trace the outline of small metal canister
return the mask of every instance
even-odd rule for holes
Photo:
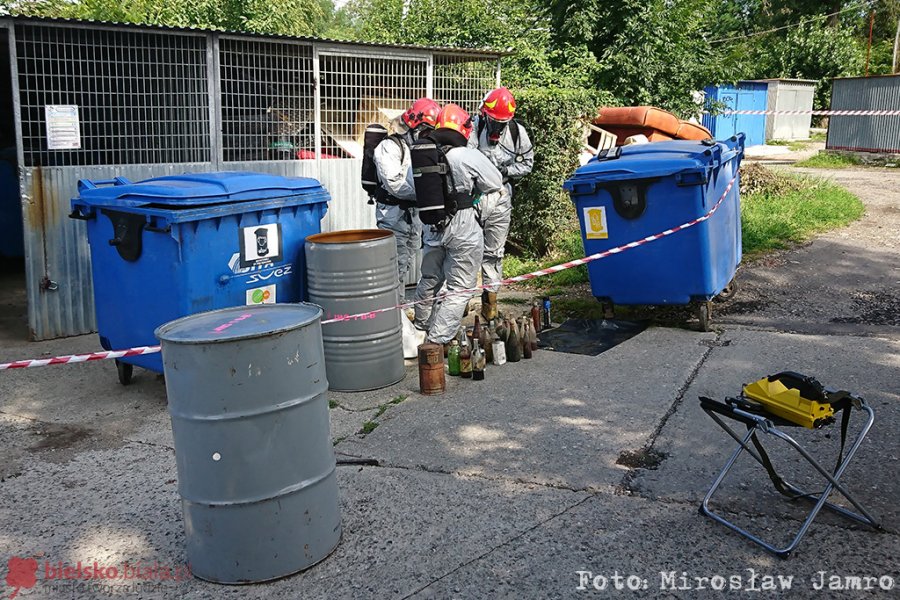
[[[442,394],[445,390],[445,377],[443,359],[443,348],[441,344],[433,343],[424,343],[418,347],[418,363],[420,387],[420,393],[427,395],[433,395]]]

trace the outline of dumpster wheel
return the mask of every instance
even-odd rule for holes
[[[700,330],[704,332],[710,332],[710,327],[712,308],[712,302],[708,301],[699,303],[695,311],[699,320]]]
[[[733,278],[714,299],[715,301],[720,302],[724,302],[729,300],[734,297],[737,291],[737,283]]]
[[[123,385],[127,386],[131,383],[133,374],[133,365],[121,361],[117,359],[115,360],[119,382]]]

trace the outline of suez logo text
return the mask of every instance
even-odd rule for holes
[[[234,253],[229,261],[228,266],[234,277],[240,277],[247,276],[248,278],[246,283],[251,284],[264,282],[273,278],[279,278],[291,274],[293,265],[291,264],[276,266],[270,263],[261,263],[248,267],[243,267],[240,265],[241,259],[239,253]]]

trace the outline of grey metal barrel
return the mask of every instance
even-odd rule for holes
[[[321,308],[310,304],[280,304],[229,308],[197,314],[167,323],[155,331],[161,341],[167,392],[175,446],[179,491],[183,502],[187,557],[195,576],[218,583],[248,583],[276,579],[307,568],[325,558],[337,546],[341,533],[340,515],[321,334]]]
[[[398,305],[400,297],[400,284],[398,278],[396,243],[392,232],[378,229],[340,231],[313,235],[306,238],[307,288],[310,301],[323,307],[327,319],[370,312],[376,309]],[[359,391],[382,388],[405,378],[400,315],[398,310],[374,314],[369,318],[357,318],[323,325],[324,350],[328,380],[333,391]]]

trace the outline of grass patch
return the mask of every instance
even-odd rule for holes
[[[504,258],[504,277],[511,277],[534,271],[585,256],[580,229],[576,228],[561,235],[552,252],[545,257],[538,259],[517,257],[509,255]],[[584,265],[542,277],[529,283],[524,284],[540,287],[547,286],[569,286],[589,281],[587,267]]]
[[[810,141],[815,142],[827,142],[827,132],[812,132],[810,136]]]
[[[836,154],[825,151],[819,151],[817,154],[805,160],[796,162],[793,166],[798,167],[805,167],[835,169],[846,168],[860,165],[861,161],[853,155]]]
[[[800,189],[778,194],[763,192],[750,193],[742,198],[741,210],[744,254],[751,255],[771,250],[785,248],[808,239],[814,234],[846,225],[862,216],[865,207],[858,198],[843,188],[829,182],[801,179],[804,184]]]
[[[365,422],[359,432],[364,435],[367,435],[375,430],[380,424],[372,420]]]
[[[328,400],[329,409],[333,409],[338,407],[339,406],[338,402],[332,399]]]
[[[795,152],[807,149],[813,142],[813,140],[767,140],[766,145],[783,146],[788,147],[790,151]]]

